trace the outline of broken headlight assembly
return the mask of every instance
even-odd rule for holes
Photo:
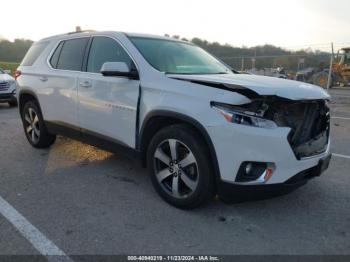
[[[212,108],[216,109],[224,118],[228,122],[236,124],[256,127],[263,128],[272,129],[277,127],[276,123],[271,120],[263,118],[263,114],[268,109],[263,107],[255,112],[251,111],[243,106],[236,106],[225,104],[213,102],[211,104]]]

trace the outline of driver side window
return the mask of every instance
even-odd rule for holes
[[[114,40],[108,37],[97,36],[93,38],[90,49],[89,54],[87,65],[87,72],[99,73],[102,66],[105,62],[123,62],[127,64],[131,68],[133,67],[133,63],[131,59],[121,45]]]

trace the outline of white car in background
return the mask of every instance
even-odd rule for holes
[[[18,87],[19,106],[25,134],[30,144],[37,148],[49,147],[55,140],[56,134],[62,134],[111,151],[128,153],[140,157],[149,169],[151,180],[158,193],[168,202],[180,208],[193,208],[205,202],[217,193],[223,199],[232,194],[239,198],[247,191],[250,198],[258,195],[263,191],[274,193],[283,188],[288,190],[305,183],[308,179],[320,175],[328,166],[330,159],[328,94],[321,88],[305,83],[269,77],[241,74],[233,70],[199,47],[191,43],[163,37],[117,32],[82,32],[60,35],[44,39],[33,44],[16,72]]]
[[[17,106],[16,91],[16,83],[14,78],[8,74],[7,74],[5,70],[0,69],[0,103],[7,103],[12,107]]]

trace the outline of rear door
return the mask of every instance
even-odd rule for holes
[[[77,81],[79,73],[82,69],[83,60],[86,48],[89,41],[90,37],[83,37],[85,38],[80,38],[64,40],[59,43],[49,60],[50,66],[52,67],[47,74],[40,75],[40,79],[45,87],[41,91],[41,96],[46,98],[41,99],[45,120],[56,122],[65,125],[73,127],[78,127],[77,112],[78,105],[77,92]]]
[[[139,94],[139,80],[133,80],[126,77],[108,77],[104,76],[99,72],[104,62],[124,62],[131,68],[136,68],[134,62],[121,45],[113,38],[102,36],[95,36],[92,40],[86,64],[86,72],[81,72],[78,82],[78,96],[79,100],[78,117],[81,126],[85,132],[96,133],[107,139],[118,142],[131,147],[135,147],[136,112]]]

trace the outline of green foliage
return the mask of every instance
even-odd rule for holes
[[[18,62],[22,62],[21,61],[33,42],[33,41],[29,40],[19,39],[15,39],[13,43],[7,40],[0,40],[0,61]]]
[[[14,74],[16,70],[19,65],[19,63],[9,62],[0,62],[0,68],[1,68],[5,70],[10,70],[12,75]]]
[[[226,63],[236,69],[241,70],[243,60],[244,69],[249,69],[253,67],[252,58],[255,58],[255,67],[259,69],[277,67],[285,67],[287,70],[296,71],[298,67],[298,62],[299,58],[305,58],[304,68],[309,67],[319,67],[320,63],[329,64],[330,54],[325,52],[315,51],[309,50],[291,51],[271,45],[258,46],[249,48],[245,47],[235,47],[228,44],[222,45],[216,42],[211,43],[205,40],[194,38],[191,41],[209,52],[219,58]]]

